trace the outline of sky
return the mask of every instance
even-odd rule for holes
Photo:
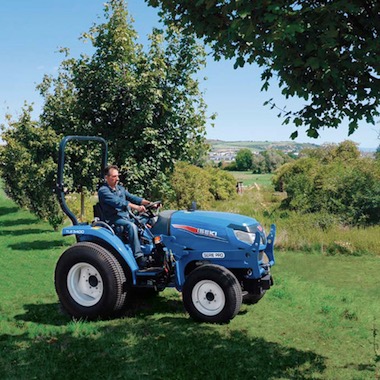
[[[91,54],[92,50],[91,45],[79,39],[82,33],[87,32],[94,23],[99,23],[103,18],[103,0],[0,0],[0,124],[5,124],[5,114],[11,114],[16,120],[25,102],[34,104],[34,112],[33,116],[37,119],[44,101],[35,88],[42,81],[44,74],[57,75],[57,69],[65,57],[57,51],[62,47],[69,48],[72,57],[78,57],[82,53]],[[217,117],[212,128],[211,121],[207,126],[207,138],[231,141],[288,141],[292,132],[297,129],[292,125],[282,126],[282,119],[277,117],[279,111],[263,104],[272,97],[278,106],[287,110],[299,110],[302,106],[302,101],[295,98],[286,100],[281,94],[275,81],[267,92],[261,92],[260,70],[256,67],[248,65],[237,70],[233,69],[233,61],[223,60],[215,62],[210,54],[207,60],[207,67],[199,73],[199,78],[208,77],[200,85],[207,105],[209,115],[216,113]],[[295,141],[319,144],[328,143],[338,143],[347,139],[354,141],[363,149],[376,149],[380,143],[377,138],[380,130],[380,124],[374,125],[363,123],[353,135],[349,136],[347,122],[336,129],[327,128],[321,131],[319,139],[313,139],[306,136],[304,129],[298,128],[299,136]],[[157,10],[147,6],[143,0],[127,0],[128,11],[135,21],[133,26],[139,35],[139,42],[145,44],[147,36],[159,22]]]

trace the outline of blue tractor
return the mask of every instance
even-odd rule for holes
[[[63,177],[66,144],[71,140],[82,141],[95,141],[102,145],[102,169],[107,165],[107,142],[99,137],[77,136],[67,136],[60,142],[58,172],[56,190],[62,209],[72,222],[71,226],[63,228],[63,236],[75,235],[76,243],[64,251],[57,263],[55,273],[55,288],[64,310],[74,318],[93,319],[110,317],[119,313],[128,308],[133,294],[157,293],[168,287],[173,287],[181,292],[185,309],[194,320],[202,322],[217,323],[227,323],[239,313],[242,302],[256,303],[274,283],[270,271],[275,262],[274,253],[275,225],[271,226],[270,233],[266,235],[263,228],[256,219],[246,216],[223,212],[192,210],[166,210],[154,213],[155,207],[147,207],[147,212],[142,215],[130,214],[138,227],[143,251],[149,263],[148,269],[139,269],[126,237],[114,226],[104,220],[99,203],[94,206],[94,219],[92,223],[80,223],[66,204]]]

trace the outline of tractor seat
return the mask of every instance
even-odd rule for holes
[[[107,223],[109,223],[105,220],[104,213],[101,206],[99,202],[97,202],[93,207],[94,220],[97,221],[102,221]]]
[[[93,209],[94,219],[93,224],[98,222],[102,222],[108,225],[117,236],[122,239],[123,243],[128,241],[126,233],[124,230],[123,226],[118,226],[114,224],[109,223],[109,221],[105,219],[103,210],[102,209],[101,205],[98,201],[94,206],[93,204]]]

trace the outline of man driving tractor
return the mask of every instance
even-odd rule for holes
[[[100,204],[107,222],[118,226],[122,226],[128,235],[130,245],[137,263],[142,270],[147,266],[147,262],[142,252],[138,234],[138,230],[136,225],[131,219],[128,209],[131,209],[142,213],[146,211],[145,206],[150,204],[150,201],[132,194],[127,191],[123,186],[119,184],[119,168],[115,165],[108,165],[104,171],[106,183],[99,188],[98,195]]]

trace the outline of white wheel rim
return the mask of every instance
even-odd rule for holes
[[[207,316],[214,316],[221,312],[225,305],[225,295],[222,289],[216,282],[209,280],[202,280],[195,285],[192,291],[192,301],[196,309],[201,313]]]
[[[104,290],[102,277],[95,267],[87,263],[82,262],[74,265],[70,270],[67,277],[67,287],[70,294],[74,301],[83,306],[88,307],[92,306],[98,303],[102,296]]]

